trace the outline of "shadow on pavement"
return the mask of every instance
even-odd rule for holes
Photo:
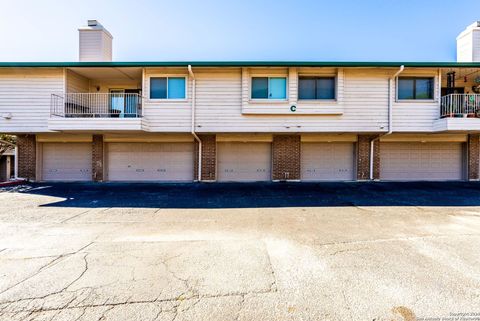
[[[23,186],[16,190],[21,193],[57,197],[63,200],[41,205],[45,207],[84,207],[88,208],[109,207],[175,208],[196,208],[200,209],[231,208],[301,207],[383,206],[480,206],[480,182],[337,182],[335,183],[204,183],[182,184],[128,183],[36,183]]]

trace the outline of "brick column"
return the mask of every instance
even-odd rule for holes
[[[18,135],[17,138],[18,156],[18,174],[20,178],[24,178],[28,180],[36,180],[36,136],[30,134],[28,135]]]
[[[198,135],[202,142],[202,154],[201,175],[202,173],[201,181],[216,181],[216,135],[212,134],[206,135]],[[195,151],[194,179],[197,180],[198,178],[198,150],[199,146],[197,141],[195,141]]]
[[[378,135],[358,135],[357,148],[357,180],[370,180],[370,142]],[[380,179],[380,144],[379,140],[374,140],[374,148],[373,175],[373,179]]]
[[[301,139],[300,135],[276,135],[273,137],[272,152],[272,180],[300,180],[300,175]]]
[[[480,154],[479,156],[480,150],[479,151],[480,143],[480,134],[468,134],[468,141],[467,145],[468,151],[468,180],[479,180],[479,162]]]
[[[98,182],[103,181],[104,173],[103,174],[104,162],[104,158],[103,139],[103,135],[93,135],[92,140],[92,180]]]

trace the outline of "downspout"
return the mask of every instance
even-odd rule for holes
[[[18,174],[18,149],[17,145],[14,144],[10,142],[2,140],[0,140],[0,143],[6,144],[11,146],[14,147],[14,176],[16,180],[19,179]]]
[[[370,164],[369,172],[370,180],[374,179],[373,175],[374,155],[374,142],[378,140],[382,137],[392,134],[393,130],[393,113],[392,108],[393,104],[392,89],[392,83],[396,78],[404,69],[404,65],[401,65],[399,70],[392,76],[388,80],[388,132],[381,135],[371,140],[370,145]]]
[[[198,152],[198,168],[197,175],[198,173],[197,181],[199,182],[201,181],[202,173],[202,142],[201,140],[195,132],[195,122],[196,100],[196,80],[191,65],[188,65],[188,71],[190,75],[192,78],[192,100],[191,123],[191,133],[195,139],[198,143],[199,147]]]

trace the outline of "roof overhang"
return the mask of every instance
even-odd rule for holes
[[[144,61],[142,62],[0,62],[0,67],[13,67],[17,68],[26,67],[76,67],[80,68],[85,67],[186,67],[190,65],[194,67],[368,67],[398,67],[402,65],[406,67],[439,68],[480,68],[480,62],[376,62],[318,61]]]

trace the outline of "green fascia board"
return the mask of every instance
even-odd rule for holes
[[[185,67],[189,65],[193,67],[386,67],[398,67],[402,65],[406,67],[453,68],[480,68],[480,62],[357,62],[339,61],[335,62],[319,61],[143,61],[141,62],[0,62],[0,67]]]

